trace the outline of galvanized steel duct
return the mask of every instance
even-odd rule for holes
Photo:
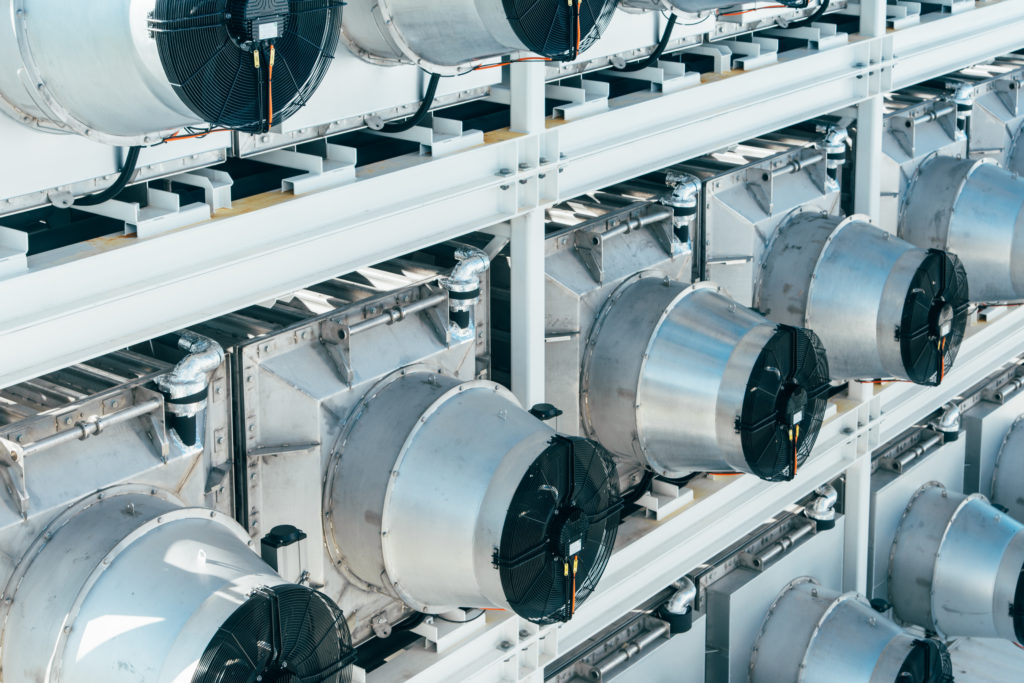
[[[692,286],[660,277],[640,274],[626,281],[612,294],[599,315],[589,338],[582,373],[581,412],[586,433],[616,454],[667,476],[680,476],[696,471],[747,471],[772,480],[792,477],[796,466],[810,454],[825,408],[829,366],[815,337],[804,330],[782,327],[730,299],[709,283]],[[764,395],[769,403],[752,407],[752,399]],[[766,430],[765,439],[751,438],[757,430]],[[799,354],[799,360],[793,364],[790,357]],[[776,346],[784,352],[775,357]]]
[[[485,381],[464,381],[416,368],[394,374],[370,391],[354,411],[336,449],[339,455],[329,466],[324,505],[326,537],[331,558],[358,584],[395,595],[419,612],[438,613],[457,607],[500,608],[521,612],[517,599],[503,581],[498,548],[505,548],[504,532],[512,504],[534,465],[560,439],[552,429],[521,408],[514,396],[500,385]],[[590,549],[578,538],[568,509],[561,508],[539,522],[559,537],[584,547],[571,549],[583,558]],[[537,498],[558,501],[567,493],[559,482],[536,482]],[[581,566],[577,586],[597,581],[605,565]],[[618,502],[617,480],[610,459],[606,492]],[[563,606],[550,605],[550,615],[522,615],[543,622]],[[555,551],[554,545],[535,549],[540,559]],[[618,520],[616,507],[610,538],[604,539],[610,547]],[[602,521],[592,516],[587,522],[593,528]]]
[[[967,636],[1024,641],[1024,525],[994,507],[980,494],[966,495],[949,491],[936,481],[919,488],[903,513],[890,556],[888,577],[889,597],[896,617],[902,622],[921,626],[944,637]]]
[[[136,683],[141,680],[162,683],[189,682],[214,634],[257,589],[274,587],[286,583],[250,549],[251,541],[243,529],[226,516],[207,509],[183,508],[171,495],[141,487],[122,487],[95,494],[69,508],[48,526],[18,563],[3,592],[12,599],[4,603],[2,663],[5,680],[78,683]],[[291,632],[286,637],[303,637]]]
[[[539,0],[520,8],[516,0],[432,0],[426,3],[421,0],[349,0],[344,13],[344,39],[351,50],[366,61],[380,65],[414,64],[429,72],[444,75],[463,73],[469,64],[478,60],[521,53],[536,53],[552,59],[562,59],[572,56],[551,53],[526,33],[524,27],[537,15],[546,17],[558,10],[557,20],[568,22],[566,28],[575,31],[575,20],[571,18],[573,3],[565,0]],[[615,7],[615,0],[587,0],[577,5],[581,13],[580,51],[585,50],[599,37],[611,20]]]
[[[940,249],[955,253],[962,261],[970,282],[971,300],[992,303],[1024,299],[1024,179],[985,160],[967,160],[938,156],[923,166],[913,184],[901,213],[899,236],[918,247]]]
[[[162,21],[168,0],[105,0],[101,2],[65,2],[61,0],[0,0],[0,110],[23,124],[48,132],[76,133],[105,144],[124,146],[153,145],[186,127],[204,123],[241,127],[203,117],[197,111],[219,111],[228,121],[241,98],[252,102],[267,95],[258,91],[251,45],[243,49],[234,23],[218,19],[217,13],[244,12],[257,16],[270,15],[274,24],[284,12],[292,22],[301,13],[304,22],[311,21],[310,6],[297,11],[288,0],[192,4],[205,10],[194,17],[179,3],[174,7],[186,16]],[[291,64],[291,83],[279,78],[274,109],[280,122],[294,100],[307,98],[334,51],[340,32],[340,6],[322,3],[315,9],[326,17],[313,31],[322,31],[322,49],[331,53],[317,60],[315,81],[306,68]],[[276,28],[273,37],[282,62],[293,46],[301,39],[315,48],[315,41],[304,35],[295,37],[295,27],[281,35]],[[226,71],[220,60],[229,58],[239,60],[236,82],[241,74],[253,80],[253,92],[237,93],[230,79],[235,63]],[[213,31],[201,48],[195,42],[196,34]],[[227,92],[223,101],[208,101],[214,91]],[[160,42],[171,33],[177,32],[172,48]],[[177,74],[169,67],[173,61],[191,75]],[[294,98],[283,96],[288,91],[299,91]]]
[[[992,484],[992,504],[1004,507],[1009,515],[1024,524],[1024,415],[1016,419],[1007,433],[1000,447],[995,466]]]
[[[833,380],[892,378],[908,379],[921,384],[938,384],[953,364],[965,329],[967,314],[967,285],[962,266],[954,255],[918,248],[856,217],[846,218],[816,214],[800,214],[779,228],[765,253],[755,294],[755,307],[772,320],[811,329],[819,335],[827,351]]]
[[[931,670],[927,679],[900,676],[905,671],[911,671],[919,659],[942,659],[946,647],[935,641],[918,639],[886,617],[874,611],[865,598],[854,593],[842,594],[819,585],[807,576],[790,583],[774,601],[757,637],[750,664],[750,683],[890,683],[911,680],[927,683],[941,683],[943,670]]]

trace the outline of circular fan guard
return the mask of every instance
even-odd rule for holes
[[[356,659],[349,631],[341,610],[323,594],[302,586],[285,584],[256,590],[217,631],[199,662],[191,683],[253,683],[258,680],[264,683],[350,683],[352,676],[352,665]]]
[[[737,427],[746,460],[753,473],[767,481],[779,481],[792,479],[800,465],[809,457],[822,423],[830,387],[828,363],[825,350],[817,335],[806,329],[780,325],[759,356],[752,369]]]
[[[517,37],[533,52],[556,61],[571,61],[598,40],[610,21],[617,5],[613,0],[503,0],[506,16]]]
[[[274,121],[283,121],[305,105],[322,80],[332,60],[340,35],[342,2],[334,0],[158,0],[149,24],[166,75],[176,93],[195,114],[210,125],[254,133],[267,131]]]
[[[913,276],[904,304],[901,322],[897,335],[901,348],[901,357],[909,379],[918,384],[934,386],[940,384],[954,361],[964,336],[968,317],[969,299],[967,275],[962,263],[955,255],[932,248]]]
[[[951,660],[946,645],[939,641],[931,639],[916,640],[911,650],[904,662],[896,679],[896,683],[953,683],[954,679]]]
[[[615,464],[607,452],[589,440],[557,436],[530,467],[513,496],[494,561],[499,571],[503,589],[512,609],[522,617],[539,624],[569,621],[577,607],[591,594],[605,569],[617,534],[621,504]]]

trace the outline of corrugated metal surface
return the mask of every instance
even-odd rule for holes
[[[956,683],[1013,683],[1024,681],[1024,649],[1011,642],[1003,640],[966,638],[956,641],[950,648]]]

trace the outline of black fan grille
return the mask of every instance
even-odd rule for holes
[[[502,0],[506,15],[515,33],[527,48],[531,51],[554,60],[570,61],[598,40],[612,18],[616,4],[615,0]]]
[[[1018,643],[1024,646],[1024,567],[1022,567],[1018,577],[1013,604],[1011,608],[1015,633],[1015,637]]]
[[[530,467],[512,499],[495,558],[506,597],[515,613],[533,622],[543,624],[570,620],[577,607],[592,593],[605,569],[617,534],[621,502],[615,465],[608,453],[589,440],[557,436]]]
[[[737,425],[745,458],[753,473],[769,482],[793,479],[799,467],[810,455],[822,423],[830,387],[828,363],[824,347],[816,334],[805,329],[781,325],[763,349],[753,367],[747,387],[740,418]]]
[[[235,0],[157,0],[150,25],[167,78],[182,101],[204,121],[214,126],[254,133],[266,131],[272,122],[283,121],[305,105],[326,74],[339,41],[342,3],[337,0],[289,0],[287,15],[277,17],[276,23],[284,28],[276,39],[253,43],[244,42],[245,36],[233,35],[228,15],[240,13]],[[271,78],[270,45],[276,53]],[[258,55],[260,68],[256,68],[255,50]],[[264,0],[249,0],[258,4]]]
[[[203,655],[191,683],[247,683],[256,681],[258,677],[266,683],[350,683],[355,656],[349,631],[341,610],[322,593],[297,585],[281,585],[271,588],[261,588],[254,592],[217,631]]]
[[[907,656],[896,679],[896,683],[953,683],[954,679],[952,665],[948,650],[945,644],[933,639],[916,640]]]
[[[958,258],[952,254],[934,249],[929,251],[914,275],[904,303],[901,321],[897,335],[901,348],[901,357],[908,379],[918,384],[934,386],[942,382],[945,374],[952,366],[964,336],[969,309],[969,295],[966,271]],[[937,325],[937,314],[946,306],[952,314],[948,333],[943,334]]]

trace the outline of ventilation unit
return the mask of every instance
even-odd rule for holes
[[[610,297],[596,321],[584,356],[581,409],[587,434],[618,455],[631,456],[660,475],[676,477],[696,471],[735,471],[752,473],[769,481],[792,478],[800,464],[809,456],[819,430],[827,402],[829,372],[824,350],[812,331],[771,323],[755,312],[732,301],[715,286],[704,284],[690,286],[662,277],[638,275],[626,280]]]
[[[933,249],[927,250],[915,247],[855,217],[846,219],[816,214],[801,214],[779,228],[767,251],[755,297],[756,307],[772,320],[815,330],[827,350],[833,380],[903,378],[919,384],[938,385],[952,365],[964,335],[968,312],[968,285],[963,266],[955,255]]]
[[[953,683],[952,668],[946,646],[937,640],[915,637],[884,616],[875,612],[864,598],[854,593],[841,594],[818,585],[807,577],[792,582],[774,601],[758,635],[750,665],[750,683],[816,683],[820,681],[839,683]]]
[[[1024,179],[986,161],[938,157],[923,165],[912,186],[900,219],[900,236],[915,245],[951,251],[961,259],[970,281],[971,300],[985,302],[1001,302],[1024,299]]]
[[[992,504],[1005,508],[1010,516],[1019,521],[1024,522],[1024,415],[1016,419],[1002,442],[997,456],[992,483]]]
[[[181,507],[173,497],[148,488],[124,487],[93,495],[68,508],[45,529],[21,560],[7,584],[2,663],[5,680],[130,683],[142,680],[163,683],[259,680],[310,680],[339,683],[349,680],[354,657],[345,622],[336,606],[319,592],[286,583],[252,551],[249,536],[230,518],[206,509]]]
[[[9,0],[0,29],[0,109],[22,122],[47,131],[77,133],[107,144],[134,145],[157,143],[170,132],[199,123],[257,133],[290,116],[310,98],[331,63],[340,33],[342,3],[335,0],[165,0],[66,3],[25,0],[17,13]]]
[[[465,71],[466,65],[477,60],[522,52],[533,53],[552,60],[570,61],[596,41],[610,22],[615,9],[616,0],[453,0],[425,3],[420,0],[349,0],[345,13],[344,34],[351,50],[371,63],[390,65],[401,63],[415,64],[432,73],[451,75]]]
[[[988,503],[980,494],[965,495],[952,492],[934,481],[918,489],[905,510],[894,540],[889,563],[889,598],[897,618],[906,623],[918,625],[945,637],[966,636],[999,638],[1024,642],[1024,526]]]
[[[397,596],[418,611],[434,613],[457,607],[504,608],[538,624],[570,620],[576,608],[593,590],[606,567],[617,532],[620,504],[616,471],[609,456],[589,441],[560,436],[520,407],[513,396],[499,385],[483,381],[466,382],[428,371],[404,371],[383,381],[364,398],[339,443],[340,456],[330,467],[325,495],[327,537],[333,559],[362,583]]]

